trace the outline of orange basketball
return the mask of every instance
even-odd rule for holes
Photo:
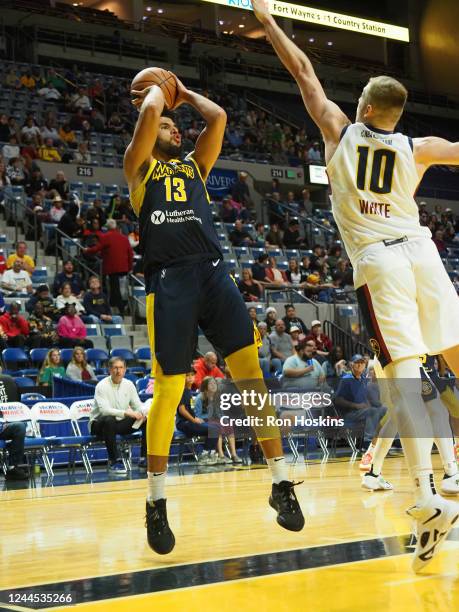
[[[177,84],[175,75],[169,71],[161,68],[153,67],[151,68],[147,68],[139,72],[134,78],[131,83],[131,91],[141,91],[150,86],[155,84],[159,86],[163,92],[165,99],[165,104],[169,110],[175,103],[177,95]]]

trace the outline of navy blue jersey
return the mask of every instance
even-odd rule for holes
[[[207,191],[195,160],[190,155],[182,160],[174,159],[167,162],[154,160],[150,167],[142,184],[131,193],[131,202],[139,218],[140,250],[143,257],[144,269],[146,274],[171,266],[222,258],[222,254],[217,234],[214,227]]]

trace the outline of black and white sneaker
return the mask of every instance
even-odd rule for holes
[[[436,494],[423,506],[413,506],[407,510],[407,514],[415,520],[415,532],[417,539],[415,553],[412,563],[413,570],[417,572],[424,568],[434,557],[437,553],[442,543],[446,538],[459,517],[459,504],[448,500],[443,499],[440,495]]]
[[[159,554],[167,554],[171,552],[175,545],[175,537],[168,524],[166,505],[166,499],[160,499],[152,502],[147,500],[146,505],[146,519],[147,537],[148,543],[152,550]]]
[[[305,522],[302,512],[293,488],[302,482],[296,483],[288,481],[283,481],[278,484],[273,483],[272,488],[272,492],[269,501],[270,506],[277,511],[277,521],[279,525],[288,530],[295,531],[299,531],[303,529]]]

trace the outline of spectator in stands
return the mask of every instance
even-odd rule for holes
[[[292,218],[289,222],[287,228],[284,233],[283,237],[283,241],[285,248],[292,249],[299,249],[307,247],[300,233],[300,226],[299,222],[297,218]]]
[[[6,173],[6,167],[4,162],[0,157],[0,206],[2,205],[5,197],[5,194],[9,191],[8,187],[9,187],[11,183],[9,178]]]
[[[64,313],[60,318],[57,325],[57,332],[59,336],[59,342],[61,346],[66,347],[82,346],[85,348],[92,348],[93,344],[91,341],[86,339],[87,331],[85,325],[76,313],[75,305],[69,302],[64,309]]]
[[[15,157],[10,159],[7,168],[6,172],[12,186],[23,186],[26,184],[27,176],[27,172],[25,168],[23,159],[19,157]]]
[[[300,285],[305,280],[305,276],[303,272],[300,268],[298,262],[297,258],[291,258],[288,263],[288,268],[285,273],[288,281],[293,285]]]
[[[57,229],[62,232],[67,236],[73,238],[78,238],[82,236],[83,232],[83,227],[80,219],[79,218],[79,206],[75,203],[71,203],[67,211],[62,217],[58,224]]]
[[[260,333],[261,345],[258,349],[258,353],[260,365],[261,368],[265,377],[269,375],[272,370],[277,371],[281,369],[281,361],[272,355],[271,341],[268,335],[268,326],[264,321],[260,321],[257,326]]]
[[[7,268],[12,268],[15,260],[17,259],[21,260],[22,268],[30,274],[32,274],[35,268],[35,264],[33,259],[27,254],[27,246],[26,242],[22,241],[18,241],[16,245],[16,249],[15,253],[10,254],[7,260]]]
[[[314,208],[313,202],[310,199],[310,191],[306,188],[302,190],[302,201],[300,204],[300,210],[302,209],[306,214],[307,217],[313,216]]]
[[[441,229],[439,229],[435,231],[433,241],[435,244],[438,250],[439,254],[443,257],[447,257],[448,253],[448,250],[446,244],[444,240],[444,231]]]
[[[2,113],[1,115],[0,113],[0,142],[5,142],[9,141],[10,135],[10,131],[8,125],[8,118],[6,114]]]
[[[66,376],[73,380],[83,382],[97,382],[97,378],[94,370],[90,364],[89,365],[86,359],[85,350],[80,346],[76,346],[73,350],[71,360],[67,366],[66,371]]]
[[[211,351],[209,351],[202,357],[195,360],[193,364],[193,368],[195,373],[194,378],[194,383],[196,387],[200,387],[201,384],[205,377],[210,376],[214,378],[224,378],[224,373],[217,367],[217,357],[215,353]]]
[[[61,96],[60,92],[53,86],[52,82],[48,82],[45,86],[41,88],[37,91],[38,95],[48,101],[59,100]]]
[[[107,217],[105,212],[103,208],[102,201],[100,198],[96,198],[93,202],[91,206],[87,210],[86,215],[86,219],[89,224],[91,223],[93,219],[97,219],[99,223],[99,229],[105,225]]]
[[[18,76],[14,67],[11,67],[5,77],[5,85],[7,88],[16,89],[20,87],[20,84]]]
[[[296,310],[293,304],[285,304],[285,315],[283,321],[288,334],[292,325],[299,327],[301,331],[304,335],[308,335],[308,330],[303,320],[297,315]]]
[[[32,142],[38,148],[42,143],[42,138],[40,130],[32,116],[28,116],[26,120],[24,125],[21,130],[21,136],[28,136],[30,142]]]
[[[46,284],[42,284],[37,287],[34,294],[30,298],[26,304],[25,308],[27,312],[32,313],[38,303],[42,305],[45,315],[52,319],[56,318],[56,309],[53,298],[50,295],[49,289]]]
[[[86,314],[86,318],[92,322],[97,324],[104,323],[110,323],[119,324],[123,323],[122,317],[117,315],[113,315],[107,298],[102,292],[100,280],[95,275],[89,278],[89,291],[86,292],[84,297],[83,304]]]
[[[234,228],[229,234],[229,239],[233,246],[237,247],[246,246],[250,246],[253,244],[253,240],[249,233],[244,229],[242,221],[239,219],[237,219],[234,224]]]
[[[277,222],[270,222],[270,231],[266,234],[265,238],[266,242],[266,246],[272,246],[277,247],[282,249],[283,247],[282,234],[280,230],[279,231],[279,226]]]
[[[35,89],[36,85],[36,82],[31,73],[28,69],[20,78],[19,81],[20,87],[27,88],[25,89],[31,90]]]
[[[19,314],[20,310],[20,307],[18,303],[13,303],[9,305],[9,310],[0,316],[0,325],[4,333],[7,337],[7,341],[8,347],[13,347],[24,348],[25,345],[29,338],[30,329],[27,320]]]
[[[360,425],[364,428],[364,444],[368,445],[374,436],[378,425],[387,410],[381,406],[371,406],[368,400],[367,389],[368,378],[364,375],[366,364],[363,356],[359,354],[355,354],[350,361],[351,373],[343,375],[338,386],[335,397],[335,405],[341,414],[345,421],[344,423],[346,427],[354,427]]]
[[[265,227],[263,223],[259,222],[255,224],[255,233],[254,242],[257,247],[261,247],[262,248],[266,246],[265,233]]]
[[[70,259],[63,262],[63,270],[56,275],[53,285],[53,294],[56,298],[61,291],[62,287],[65,283],[69,283],[71,286],[71,293],[77,296],[81,296],[84,289],[82,280],[80,274],[75,272],[73,263]]]
[[[266,284],[266,270],[269,258],[267,254],[263,253],[258,257],[256,262],[251,266],[252,275],[253,279],[261,284]]]
[[[289,357],[294,354],[294,348],[292,340],[290,336],[286,331],[285,324],[282,319],[278,319],[275,324],[275,329],[270,333],[269,337],[271,344],[272,355],[283,363]]]
[[[118,357],[112,357],[108,364],[110,375],[99,382],[95,387],[94,407],[90,414],[89,427],[91,434],[104,440],[107,448],[108,456],[108,470],[117,474],[126,474],[126,469],[121,459],[116,439],[117,434],[125,435],[133,433],[133,427],[139,421],[143,424],[139,427],[142,433],[141,452],[141,464],[145,464],[146,452],[146,421],[142,405],[135,386],[131,381],[125,378],[126,368],[125,361]]]
[[[48,184],[41,171],[37,165],[33,170],[28,178],[27,182],[25,186],[26,192],[29,197],[39,194],[42,198],[41,203],[46,194],[48,190]]]
[[[331,284],[327,285],[322,285],[317,298],[319,302],[332,303],[340,303],[347,302],[347,296],[342,287],[343,283],[343,275],[338,272],[333,272]]]
[[[59,130],[59,139],[65,144],[72,148],[76,147],[76,136],[74,130],[68,121],[63,123]]]
[[[316,140],[308,151],[308,154],[309,162],[313,164],[320,163],[322,162],[322,154],[320,148],[320,143]]]
[[[334,244],[336,245],[332,245],[328,252],[327,258],[327,262],[331,270],[333,271],[336,269],[338,262],[342,256],[342,249],[341,245]]]
[[[303,340],[298,343],[295,354],[287,358],[283,365],[283,388],[290,389],[296,389],[300,391],[311,391],[320,389],[325,380],[325,376],[322,368],[320,364],[313,356],[315,347],[312,341]]]
[[[238,283],[238,287],[243,297],[245,302],[256,302],[260,301],[262,293],[262,286],[258,282],[253,279],[252,272],[249,268],[244,268],[242,271],[242,280]]]
[[[48,139],[52,139],[52,144],[55,145],[60,144],[59,134],[55,126],[54,120],[48,119],[41,128],[41,136],[44,142]]]
[[[70,99],[71,107],[76,110],[82,109],[83,110],[91,110],[91,104],[85,88],[80,86],[77,91],[72,95]]]
[[[59,222],[66,212],[64,208],[64,204],[61,197],[58,193],[53,199],[53,203],[50,209],[49,214],[49,220],[54,223],[59,223]]]
[[[196,416],[195,412],[191,406],[191,390],[193,383],[197,384],[195,380],[194,373],[191,372],[186,375],[185,384],[185,388],[177,409],[176,420],[176,429],[188,437],[195,437],[197,436],[205,438],[204,449],[198,459],[199,464],[211,465],[218,463],[218,458],[216,450],[219,433],[217,429],[209,423],[205,423],[203,419]]]
[[[284,271],[278,268],[276,258],[273,256],[269,256],[269,264],[266,270],[266,275],[265,280],[266,282],[279,287],[284,287],[288,282],[287,277]]]
[[[60,349],[56,348],[52,348],[47,354],[44,360],[38,376],[38,381],[39,385],[48,386],[52,385],[53,376],[64,377],[66,376],[66,371],[61,359]]]
[[[49,162],[61,162],[62,160],[58,150],[55,146],[52,138],[46,138],[44,142],[38,149],[38,155],[41,160]]]
[[[247,311],[248,311],[249,316],[254,324],[254,325],[258,325],[257,310],[256,308],[252,306],[253,307],[249,307]]]
[[[5,476],[5,480],[10,481],[27,480],[29,476],[28,471],[21,466],[24,454],[24,445],[26,430],[26,424],[20,421],[9,423],[4,422],[3,413],[0,409],[0,441],[9,441],[8,450],[8,465]],[[0,404],[20,401],[20,392],[17,384],[11,376],[0,374]]]
[[[96,108],[92,108],[90,115],[89,120],[92,130],[96,132],[103,132],[105,129],[105,121],[104,117]]]
[[[222,205],[220,214],[221,220],[225,223],[233,223],[236,221],[238,214],[238,210],[233,204],[232,198],[229,195],[224,197],[222,201]]]
[[[309,333],[306,338],[308,340],[312,340],[315,342],[317,350],[317,354],[322,357],[326,358],[329,354],[333,347],[331,339],[322,331],[321,322],[318,320],[313,320],[311,323],[311,329]]]
[[[4,293],[9,297],[29,294],[33,291],[31,278],[28,272],[23,269],[23,264],[20,259],[16,259],[13,263],[13,268],[5,271],[2,277],[1,283],[1,287]]]
[[[8,140],[9,144],[5,144],[2,148],[2,154],[5,160],[9,161],[15,158],[18,158],[20,154],[20,149],[17,138],[14,134],[10,136],[5,140]]]
[[[278,318],[278,314],[276,308],[275,308],[271,306],[266,309],[266,317],[265,321],[267,325],[267,329],[268,333],[271,333],[275,327],[276,322]]]
[[[28,320],[30,332],[29,341],[29,346],[32,348],[45,348],[57,345],[59,340],[52,318],[45,313],[45,309],[42,302],[37,301],[30,315]]]
[[[322,367],[327,378],[327,379],[339,379],[344,373],[348,373],[349,371],[346,360],[344,356],[344,352],[341,346],[338,345],[332,348],[328,356],[322,364]]]
[[[118,112],[113,112],[109,119],[108,118],[107,127],[108,131],[113,132],[111,133],[119,134],[124,129],[125,125],[120,116]]]
[[[299,326],[295,325],[291,325],[290,328],[289,332],[288,332],[292,340],[293,346],[296,348],[299,342],[305,338],[304,333],[303,335]]]
[[[88,146],[86,142],[81,142],[78,146],[78,148],[73,157],[73,162],[80,164],[91,164],[92,159],[91,154],[88,149]]]
[[[84,307],[80,300],[72,293],[72,287],[69,282],[65,282],[61,287],[59,295],[57,296],[55,304],[58,311],[62,313],[63,309],[69,304],[74,304],[76,312],[78,316],[85,313]]]
[[[238,180],[233,184],[232,191],[232,195],[233,199],[237,202],[242,203],[248,208],[253,208],[253,203],[250,196],[249,188],[247,182],[248,175],[246,171],[238,172]]]
[[[108,219],[107,224],[108,230],[101,239],[99,243],[93,247],[84,250],[85,254],[101,252],[102,256],[103,269],[103,273],[108,276],[110,291],[110,305],[117,307],[121,316],[124,316],[125,304],[121,294],[120,280],[124,278],[132,269],[133,259],[133,251],[129,241],[128,237],[120,233],[117,227],[117,222],[113,219]]]
[[[51,180],[48,187],[51,192],[56,191],[58,195],[63,199],[61,200],[67,201],[69,194],[69,184],[67,180],[63,171],[58,171],[55,178]]]
[[[317,270],[318,268],[323,262],[326,255],[325,250],[323,246],[319,244],[315,244],[313,247],[313,252],[310,258],[311,271]]]

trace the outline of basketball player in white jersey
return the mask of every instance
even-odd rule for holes
[[[420,354],[442,354],[455,376],[459,376],[459,299],[445,270],[428,229],[420,226],[417,206],[413,196],[425,171],[433,164],[459,165],[459,144],[434,137],[412,139],[393,131],[403,111],[407,96],[406,88],[393,78],[382,76],[370,79],[359,99],[355,124],[351,122],[336,104],[328,99],[307,56],[288,38],[269,13],[267,0],[252,0],[253,8],[279,58],[298,84],[306,109],[321,131],[325,144],[325,155],[332,191],[332,206],[335,219],[354,269],[354,282],[374,350],[385,370],[385,375],[396,385],[397,403],[393,411],[414,486],[416,502],[407,512],[416,522],[417,543],[412,567],[417,572],[431,561],[459,517],[459,504],[444,499],[435,492],[431,455],[433,434],[431,424],[426,435],[428,415],[421,397]]]

